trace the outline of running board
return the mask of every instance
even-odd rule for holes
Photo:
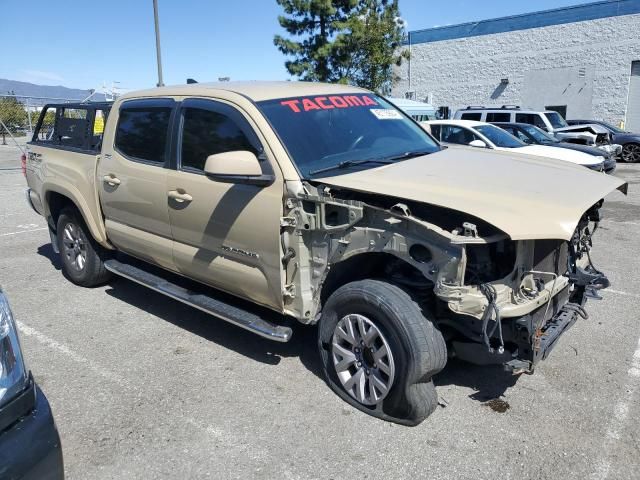
[[[162,294],[224,320],[232,324],[252,332],[264,338],[279,342],[288,342],[292,334],[291,328],[272,323],[251,312],[242,309],[222,300],[215,298],[215,292],[211,295],[205,295],[179,286],[159,276],[132,265],[114,259],[105,261],[105,268],[116,275],[126,278]]]

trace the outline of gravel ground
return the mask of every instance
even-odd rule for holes
[[[24,200],[25,181],[19,170],[19,151],[13,147],[0,147],[0,279],[17,317],[27,363],[51,403],[63,444],[68,479],[261,478],[293,479],[394,478],[497,478],[629,479],[640,477],[640,325],[638,321],[640,302],[640,165],[620,165],[617,174],[631,182],[628,198],[617,192],[609,196],[604,211],[606,217],[595,238],[594,261],[613,281],[602,302],[589,302],[590,320],[581,320],[563,337],[549,359],[530,376],[513,377],[495,369],[452,362],[436,377],[442,406],[419,427],[407,428],[373,419],[346,405],[327,388],[320,376],[313,328],[297,327],[289,344],[274,344],[128,281],[117,279],[100,288],[84,289],[67,282],[60,272],[60,262],[52,252],[44,220],[29,209]]]

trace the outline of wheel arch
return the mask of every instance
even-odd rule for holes
[[[43,205],[45,216],[50,226],[55,231],[58,219],[61,213],[64,208],[73,208],[80,214],[95,241],[108,248],[112,248],[109,244],[107,240],[102,219],[96,219],[89,212],[89,207],[80,195],[76,195],[71,191],[58,185],[46,187],[43,197]]]
[[[424,280],[424,284],[430,283],[420,270],[406,261],[388,252],[366,252],[353,255],[332,265],[321,287],[320,306],[324,305],[331,294],[340,287],[348,283],[365,279],[384,278],[400,285],[406,284],[402,280],[410,275],[417,275]]]

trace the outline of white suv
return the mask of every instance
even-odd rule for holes
[[[454,120],[470,120],[491,123],[498,122],[521,123],[534,125],[553,135],[560,140],[573,143],[596,146],[609,153],[615,153],[618,146],[612,145],[610,133],[602,126],[594,124],[569,126],[566,121],[558,112],[546,110],[540,111],[523,109],[518,106],[503,105],[502,107],[469,106],[455,113]]]

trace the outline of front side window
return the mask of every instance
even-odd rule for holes
[[[233,151],[250,151],[258,156],[258,151],[235,120],[226,115],[210,110],[195,108],[185,108],[183,114],[183,122],[181,152],[181,169],[203,171],[207,157],[211,155]]]
[[[135,102],[134,106],[128,107],[124,105],[120,110],[115,140],[115,146],[118,151],[132,159],[161,164],[165,162],[165,154],[169,124],[172,108],[168,106],[142,106],[140,102]]]
[[[539,114],[534,114],[516,113],[516,123],[524,123],[537,126],[538,127],[546,130],[547,126],[542,118]]]
[[[483,135],[497,147],[506,148],[518,148],[526,145],[518,139],[501,129],[493,125],[481,125],[473,128],[478,132]]]
[[[479,136],[478,136],[470,130],[459,126],[447,125],[441,125],[441,138],[443,142],[447,143],[465,145],[469,145],[472,141],[477,140],[481,140]]]
[[[436,152],[440,148],[426,132],[406,115],[382,98],[373,94],[346,94],[284,98],[258,102],[258,106],[284,145],[303,178],[308,178],[347,173],[347,170],[373,168],[378,165]]]

